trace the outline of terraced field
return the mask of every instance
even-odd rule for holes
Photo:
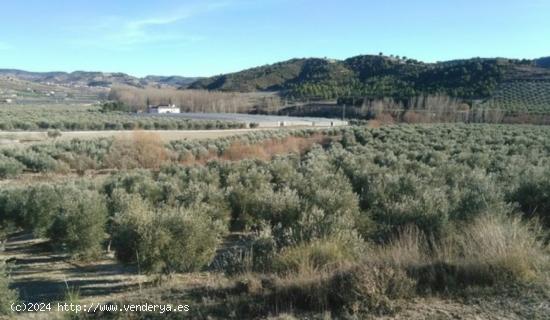
[[[526,113],[545,114],[550,113],[550,80],[540,80],[538,81],[521,81],[507,82],[500,85],[492,99],[488,100],[484,105],[490,108],[501,109],[511,113]]]

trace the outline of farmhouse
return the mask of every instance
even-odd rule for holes
[[[180,113],[180,108],[173,104],[169,104],[171,105],[150,105],[148,108],[148,113],[157,114],[165,114],[176,113]]]
[[[2,103],[11,104],[13,101],[13,99],[9,98],[2,98],[1,100],[0,98],[0,103]]]

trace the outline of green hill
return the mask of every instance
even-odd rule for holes
[[[536,59],[535,62],[536,66],[543,68],[550,68],[550,57],[543,57],[545,58]]]
[[[546,114],[550,112],[550,80],[542,80],[538,81],[511,81],[500,84],[493,95],[485,104],[490,107],[501,109],[515,113],[525,113]]]
[[[519,60],[499,58],[485,59],[479,58],[433,63],[426,63],[411,59],[376,55],[363,55],[343,60],[334,60],[313,58],[307,59],[295,59],[270,65],[253,68],[239,72],[202,79],[191,84],[191,88],[228,91],[279,91],[282,95],[302,99],[331,99],[345,97],[362,97],[377,98],[386,97],[403,98],[426,94],[446,94],[451,96],[469,99],[486,99],[491,97],[501,84],[516,81],[550,80],[550,70],[543,67],[546,60]]]

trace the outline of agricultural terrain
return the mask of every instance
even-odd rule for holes
[[[537,123],[532,114],[550,114],[550,69],[548,69],[548,58],[533,60],[519,60],[499,58],[489,59],[478,58],[432,63],[426,63],[405,57],[364,55],[343,60],[323,59],[296,59],[210,78],[201,79],[190,85],[191,88],[240,92],[258,91],[263,92],[276,91],[286,99],[302,101],[335,101],[339,105],[347,104],[353,109],[376,101],[388,108],[406,110],[414,107],[415,101],[422,97],[446,95],[458,102],[453,111],[464,110],[459,105],[466,104],[470,110],[497,110],[505,116],[515,117],[525,115],[522,119],[509,119],[505,122],[522,122]],[[326,110],[314,111],[314,114],[330,114],[330,104],[321,104]],[[364,112],[356,112],[357,116],[363,118],[369,116]],[[394,102],[388,103],[388,98]]]
[[[97,104],[49,104],[5,105],[0,107],[0,131],[46,131],[50,130],[69,131],[91,131],[114,130],[175,130],[244,128],[243,123],[227,121],[205,120],[192,121],[184,117],[176,117],[168,115],[160,115],[138,114],[126,112],[112,112],[103,110],[101,105]]]
[[[117,73],[37,73],[0,69],[0,318],[15,319],[473,319],[550,319],[550,128],[550,75],[547,60],[471,59],[429,64],[399,56],[357,56],[346,60],[297,59],[212,78],[149,77],[139,78]],[[185,311],[123,311],[129,305],[187,306]],[[176,104],[184,114],[159,115],[145,113],[150,105]],[[27,302],[54,308],[34,313],[11,310],[12,304]],[[57,302],[96,306],[93,312],[57,311]]]
[[[295,59],[208,78],[197,78],[148,76],[141,79],[120,73],[79,72],[67,73],[35,73],[16,70],[0,70],[0,99],[10,99],[19,104],[61,104],[95,103],[111,100],[124,104],[123,111],[145,111],[148,103],[167,103],[172,101],[188,112],[228,112],[277,114],[293,108],[312,104],[325,110],[310,112],[305,115],[334,114],[329,109],[346,105],[352,109],[348,116],[362,119],[375,117],[374,112],[365,112],[357,110],[378,102],[387,109],[398,109],[403,112],[416,107],[416,102],[426,97],[445,96],[457,102],[453,109],[457,113],[464,111],[464,105],[472,112],[495,110],[501,113],[507,123],[526,123],[546,124],[547,120],[537,122],[537,115],[550,115],[550,71],[547,58],[534,59],[478,58],[428,63],[405,57],[378,55],[362,55],[343,60],[312,58]],[[403,121],[394,115],[397,121]]]
[[[126,304],[169,304],[190,306],[186,313],[104,312],[72,314],[52,312],[35,315],[40,318],[123,319],[306,319],[547,319],[550,312],[549,189],[550,173],[550,128],[541,126],[470,124],[427,124],[423,125],[359,126],[318,130],[306,129],[259,131],[237,136],[210,139],[164,141],[154,133],[138,132],[126,139],[104,138],[45,142],[1,149],[0,219],[4,250],[0,254],[6,263],[1,281],[1,306],[17,297],[23,301],[97,303],[121,307]],[[10,317],[25,319],[29,313],[9,314]]]

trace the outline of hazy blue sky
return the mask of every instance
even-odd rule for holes
[[[458,58],[502,56],[520,58],[532,58],[550,55],[550,0],[544,0],[347,0],[335,1],[313,0],[179,0],[93,0],[2,0],[0,26],[0,68],[17,68],[35,71],[70,71],[79,70],[120,71],[140,76],[148,74],[197,76],[224,73],[296,57],[321,57],[344,58],[360,54],[384,52],[429,61],[445,60]]]

